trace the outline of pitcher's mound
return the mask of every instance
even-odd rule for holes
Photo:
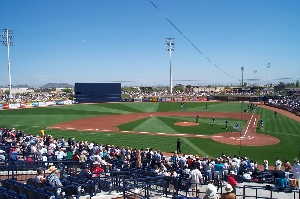
[[[191,122],[176,122],[175,125],[182,126],[195,126],[199,125],[199,123]]]

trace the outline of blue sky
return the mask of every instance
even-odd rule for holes
[[[172,68],[173,84],[212,85],[225,85],[238,84],[242,78],[241,67],[244,67],[244,82],[252,84],[256,82],[250,79],[259,79],[258,83],[265,83],[269,81],[276,85],[279,81],[294,82],[300,78],[300,0],[282,0],[185,0],[151,0],[157,7],[153,6],[149,0],[80,0],[53,0],[35,1],[31,0],[21,1],[2,0],[0,9],[1,15],[0,28],[14,29],[14,46],[10,48],[12,85],[27,84],[31,86],[41,86],[47,83],[106,82],[122,82],[122,85],[141,85],[145,86],[160,85],[169,85],[169,75],[170,57],[165,44],[165,38],[171,37],[175,39],[175,50],[172,54]],[[0,51],[0,85],[4,86],[8,84],[7,56],[7,48],[1,44]],[[271,67],[267,69],[267,63],[271,63]],[[291,78],[284,80],[280,78]],[[257,73],[252,72],[257,69]]]

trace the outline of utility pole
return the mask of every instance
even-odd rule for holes
[[[267,63],[268,75],[268,87],[270,87],[270,79],[269,68],[271,67],[271,63]]]
[[[172,94],[172,50],[173,52],[175,48],[174,45],[175,44],[174,41],[175,38],[166,38],[166,50],[170,52],[170,75],[169,73],[170,77],[170,90],[169,88],[170,94]]]

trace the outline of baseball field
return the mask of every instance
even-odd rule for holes
[[[176,148],[176,142],[179,137],[182,143],[182,153],[202,156],[217,157],[224,153],[231,156],[236,155],[250,158],[261,164],[267,158],[271,167],[277,156],[282,160],[286,158],[292,161],[295,157],[299,158],[300,128],[300,122],[290,118],[279,112],[275,118],[274,111],[259,105],[252,112],[248,107],[250,103],[210,102],[185,102],[185,108],[181,106],[179,102],[144,102],[142,103],[114,103],[92,104],[80,104],[64,106],[56,106],[41,108],[32,108],[0,111],[1,118],[0,126],[23,130],[25,134],[39,134],[40,129],[45,129],[45,133],[59,139],[63,136],[66,141],[69,137],[81,141],[86,141],[135,148],[151,148],[166,152],[174,152]],[[238,121],[239,129],[235,130],[234,125]],[[197,114],[199,118],[199,123],[194,122]],[[228,129],[225,128],[225,120],[228,120]],[[264,122],[264,126],[259,125],[262,118]],[[212,116],[216,119],[213,125]]]

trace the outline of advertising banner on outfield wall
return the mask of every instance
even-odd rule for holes
[[[158,101],[161,102],[165,102],[166,100],[166,98],[158,98]]]
[[[39,102],[32,102],[32,104],[34,107],[38,107],[39,106]]]
[[[177,98],[172,98],[173,100],[171,101],[183,101],[183,98],[175,97]]]
[[[48,106],[56,105],[56,102],[54,101],[50,101],[46,102]]]
[[[9,109],[9,104],[3,104],[3,109]]]
[[[67,105],[73,104],[73,101],[71,100],[66,100],[65,99],[64,104]]]
[[[0,110],[2,110],[3,109],[3,105],[1,103],[0,105]]]
[[[64,105],[64,101],[62,100],[57,100],[56,103],[56,105]]]
[[[145,102],[151,102],[152,100],[152,98],[146,97],[147,98],[143,98],[142,101]]]
[[[187,101],[198,101],[198,100],[195,96],[194,98],[191,98]]]
[[[33,108],[35,106],[31,103],[26,103],[26,108]]]
[[[152,98],[152,102],[158,102],[158,98],[154,97]]]
[[[12,104],[9,104],[9,109],[15,109],[20,108],[20,103],[16,103]]]
[[[172,98],[165,98],[165,101],[168,102],[172,101]]]
[[[47,106],[47,103],[45,102],[39,102],[39,105],[37,106],[43,107]]]
[[[134,98],[134,102],[142,102],[142,98]]]

